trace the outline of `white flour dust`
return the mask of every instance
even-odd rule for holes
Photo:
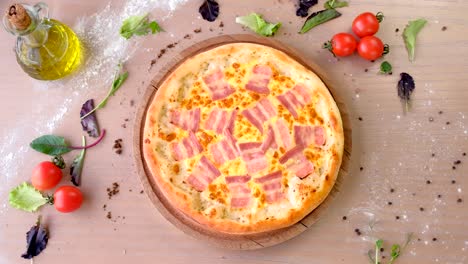
[[[2,141],[0,147],[0,174],[3,178],[0,190],[0,196],[5,195],[13,180],[19,172],[19,168],[26,162],[25,155],[30,149],[24,141],[25,131],[33,131],[37,136],[54,133],[54,131],[67,116],[77,116],[79,113],[69,113],[68,109],[71,105],[80,104],[90,97],[91,93],[100,95],[106,93],[109,86],[117,69],[117,65],[128,60],[141,44],[144,38],[135,38],[127,41],[119,35],[119,29],[123,20],[133,15],[139,15],[158,9],[164,11],[167,15],[157,20],[162,21],[171,17],[173,12],[188,0],[171,0],[167,1],[151,0],[128,0],[122,8],[113,7],[110,3],[102,10],[90,16],[79,18],[73,27],[83,44],[85,52],[84,60],[80,69],[73,76],[57,81],[34,81],[31,93],[37,103],[30,113],[23,113],[16,117],[16,126],[1,134]],[[0,214],[7,208],[4,203],[0,208]],[[52,102],[56,103],[51,111],[51,106],[46,102]]]

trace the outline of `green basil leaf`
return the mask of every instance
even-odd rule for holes
[[[417,19],[419,20],[410,21],[408,24],[405,28],[403,33],[403,37],[405,44],[406,48],[408,52],[409,59],[411,62],[414,61],[415,56],[416,38],[418,34],[428,21],[424,19]]]
[[[63,137],[52,135],[44,135],[40,137],[35,139],[30,143],[30,147],[37,151],[48,155],[55,156],[61,155],[69,152],[72,150],[68,145]]]
[[[9,196],[9,202],[12,207],[29,212],[33,212],[43,205],[47,203],[47,198],[43,197],[43,195],[30,184],[25,182],[24,182],[18,186],[10,191]]]
[[[108,94],[103,101],[100,102],[102,103],[99,103],[98,108],[101,108],[105,106],[111,95],[112,96],[113,96],[117,90],[121,87],[128,77],[128,72],[126,72],[122,74],[119,74],[113,82],[112,86]]]
[[[324,3],[324,8],[328,9],[332,9],[346,7],[348,6],[348,2],[347,1],[333,0],[328,0],[328,1]]]
[[[246,16],[236,17],[236,23],[238,23],[247,27],[257,33],[263,36],[270,36],[274,35],[281,26],[281,23],[271,23],[267,22],[263,19],[261,15],[254,13],[252,13]]]
[[[96,110],[105,107],[110,97],[114,95],[117,90],[121,87],[128,77],[128,72],[125,72],[125,73],[117,75],[114,80],[111,88],[105,98],[95,107],[79,118],[82,120],[93,114]]]
[[[81,177],[84,160],[86,149],[82,149],[79,155],[75,157],[72,164],[70,168],[71,182],[76,186],[80,186],[81,182]],[[84,136],[82,138],[82,146],[85,147],[86,145],[86,140]]]
[[[400,245],[396,244],[394,244],[393,246],[392,244],[391,253],[391,258],[395,259],[396,258],[400,255]]]
[[[308,32],[311,29],[319,25],[336,18],[342,15],[340,13],[334,9],[325,9],[327,10],[322,10],[311,14],[307,19],[299,32],[301,34]]]
[[[385,74],[391,74],[392,72],[392,65],[387,61],[385,61],[381,63],[380,68],[380,73]]]

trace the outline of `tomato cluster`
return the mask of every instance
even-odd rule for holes
[[[374,36],[378,31],[380,22],[383,20],[383,14],[379,12],[375,15],[369,12],[365,12],[357,16],[354,20],[352,26],[352,30],[356,36],[360,38],[359,43],[351,33],[339,33],[333,36],[331,40],[324,44],[324,48],[328,49],[336,56],[343,57],[352,55],[357,50],[359,55],[363,58],[369,60],[375,60],[386,54],[388,52],[388,48],[378,37]]]
[[[54,163],[49,161],[45,161],[38,164],[33,170],[31,181],[33,186],[40,191],[44,191],[52,189],[58,185],[61,180],[63,175],[61,169]],[[83,199],[82,193],[79,189],[74,186],[62,186],[55,191],[53,196],[53,200],[54,206],[57,211],[65,213],[71,212],[77,210],[81,206]]]

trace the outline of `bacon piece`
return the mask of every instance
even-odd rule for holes
[[[281,104],[285,106],[288,111],[296,118],[298,118],[298,115],[297,110],[301,108],[310,103],[312,99],[311,96],[307,90],[307,88],[302,84],[297,84],[294,88],[281,95],[277,96],[277,98]]]
[[[263,123],[270,119],[272,117],[277,115],[276,109],[273,105],[267,98],[264,98],[257,102],[257,104],[252,108],[246,109],[242,111],[242,115],[248,119],[262,134],[263,132]]]
[[[239,144],[240,149],[242,158],[246,163],[247,169],[249,174],[253,174],[264,169],[268,167],[267,159],[266,158],[264,152],[261,147],[263,143],[255,142],[250,142],[248,143],[243,143]]]
[[[311,174],[314,170],[314,166],[306,157],[303,153],[304,146],[298,145],[287,152],[279,159],[279,163],[287,165],[285,167],[290,170],[298,177],[302,179],[306,177]]]
[[[321,126],[296,126],[298,125],[294,126],[294,136],[296,145],[302,145],[306,147],[312,144],[316,145],[321,146],[325,144],[325,135],[324,128]]]
[[[215,107],[210,113],[208,118],[204,124],[204,129],[208,130],[212,130],[219,134],[223,133],[223,131],[227,129],[228,130],[232,132],[233,132],[235,119],[237,112],[237,110],[232,111],[229,113],[228,111],[219,109],[220,108]]]
[[[285,167],[292,171],[298,177],[302,179],[314,172],[314,165],[308,160],[304,154],[299,154],[301,155],[296,156],[294,160],[289,164]]]
[[[270,67],[266,65],[256,65],[253,69],[253,73],[251,78],[245,87],[248,90],[259,93],[265,94],[269,94],[270,90],[268,89],[268,85],[273,73]]]
[[[271,126],[269,126],[265,139],[261,146],[262,151],[265,152],[270,148],[277,149],[278,147],[278,145],[276,144],[274,132]]]
[[[265,197],[267,202],[269,203],[273,203],[280,200],[284,197],[281,188],[282,171],[280,170],[275,172],[274,172],[261,177],[255,179],[256,182],[262,184],[262,187],[265,193]]]
[[[173,156],[176,161],[181,160],[192,157],[204,150],[203,149],[195,135],[192,131],[190,131],[188,137],[184,138],[181,142],[174,142],[170,145],[173,151]]]
[[[231,94],[235,92],[235,90],[229,85],[227,81],[224,80],[224,76],[223,72],[219,69],[216,69],[215,71],[210,74],[209,74],[203,78],[204,81],[211,93],[212,100],[216,101],[217,100],[223,99],[227,97]]]
[[[282,164],[286,163],[289,159],[297,155],[298,153],[302,153],[303,149],[304,151],[304,146],[302,145],[296,145],[296,146],[286,152],[279,160],[280,163]]]
[[[230,132],[226,130],[224,133],[225,138],[218,142],[210,146],[210,150],[215,161],[215,163],[219,164],[223,164],[228,161],[236,158],[240,155],[240,151],[237,145],[236,140]]]
[[[185,110],[177,111],[179,110],[174,110],[170,112],[170,123],[171,123],[185,130],[190,131],[196,132],[199,128],[200,118],[200,108],[195,108],[197,109],[189,110]]]
[[[196,191],[201,191],[205,190],[208,185],[214,180],[221,175],[220,171],[203,155],[193,173],[188,176],[187,181]]]
[[[251,178],[248,174],[243,176],[227,176],[225,179],[229,190],[231,194],[231,207],[238,208],[244,207],[248,205],[250,201],[251,197],[251,191],[247,184]]]
[[[261,148],[265,151],[270,147],[274,149],[281,147],[286,150],[291,148],[293,144],[292,145],[292,140],[287,123],[282,119],[278,119],[276,122],[270,125],[267,134],[264,144]]]

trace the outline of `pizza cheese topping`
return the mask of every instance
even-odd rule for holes
[[[144,142],[152,147],[152,154],[158,158],[157,166],[163,179],[170,183],[172,190],[186,195],[191,208],[208,219],[226,219],[242,224],[279,219],[286,216],[292,209],[300,209],[306,201],[328,186],[323,186],[328,179],[336,149],[342,148],[342,140],[336,141],[335,128],[339,121],[329,113],[335,109],[327,106],[328,94],[322,93],[320,80],[313,75],[299,73],[266,55],[253,53],[248,56],[221,56],[195,63],[169,81],[172,88],[165,95],[166,100],[153,103],[157,109],[147,119],[150,125],[155,124],[146,134]],[[313,203],[320,204],[320,194]]]
[[[239,90],[227,80],[232,79],[243,82],[245,70],[240,70],[241,65],[235,62],[232,66],[233,72],[228,70],[224,72],[218,67],[202,77],[204,85],[198,81],[194,82],[194,87],[190,93],[193,99],[189,98],[182,100],[182,109],[176,108],[169,111],[170,124],[189,132],[186,137],[171,143],[172,155],[175,161],[191,160],[187,170],[192,172],[185,180],[195,191],[204,192],[215,179],[225,172],[225,179],[231,198],[230,207],[235,208],[247,207],[251,201],[251,189],[248,184],[253,179],[261,191],[259,197],[261,203],[273,203],[285,198],[283,188],[287,181],[282,181],[284,170],[302,179],[314,173],[314,164],[308,159],[317,157],[305,150],[310,146],[321,147],[327,142],[323,126],[312,126],[294,125],[308,122],[312,118],[317,118],[317,114],[311,104],[313,96],[304,84],[288,85],[292,88],[274,97],[267,97],[271,92],[269,87],[272,78],[280,81],[292,81],[286,76],[273,75],[274,71],[270,65],[258,64],[253,66],[246,82]],[[217,168],[238,164],[240,160],[244,165],[246,175],[240,176],[229,175],[229,169],[220,170]],[[259,133],[255,140],[245,142],[242,135],[255,136],[255,132]],[[240,106],[243,110],[232,102],[240,100],[245,101]],[[304,111],[312,112],[308,121]],[[212,99],[217,105],[205,110],[212,104]],[[270,172],[266,175],[259,176],[263,172]],[[211,98],[206,97],[207,91]]]

